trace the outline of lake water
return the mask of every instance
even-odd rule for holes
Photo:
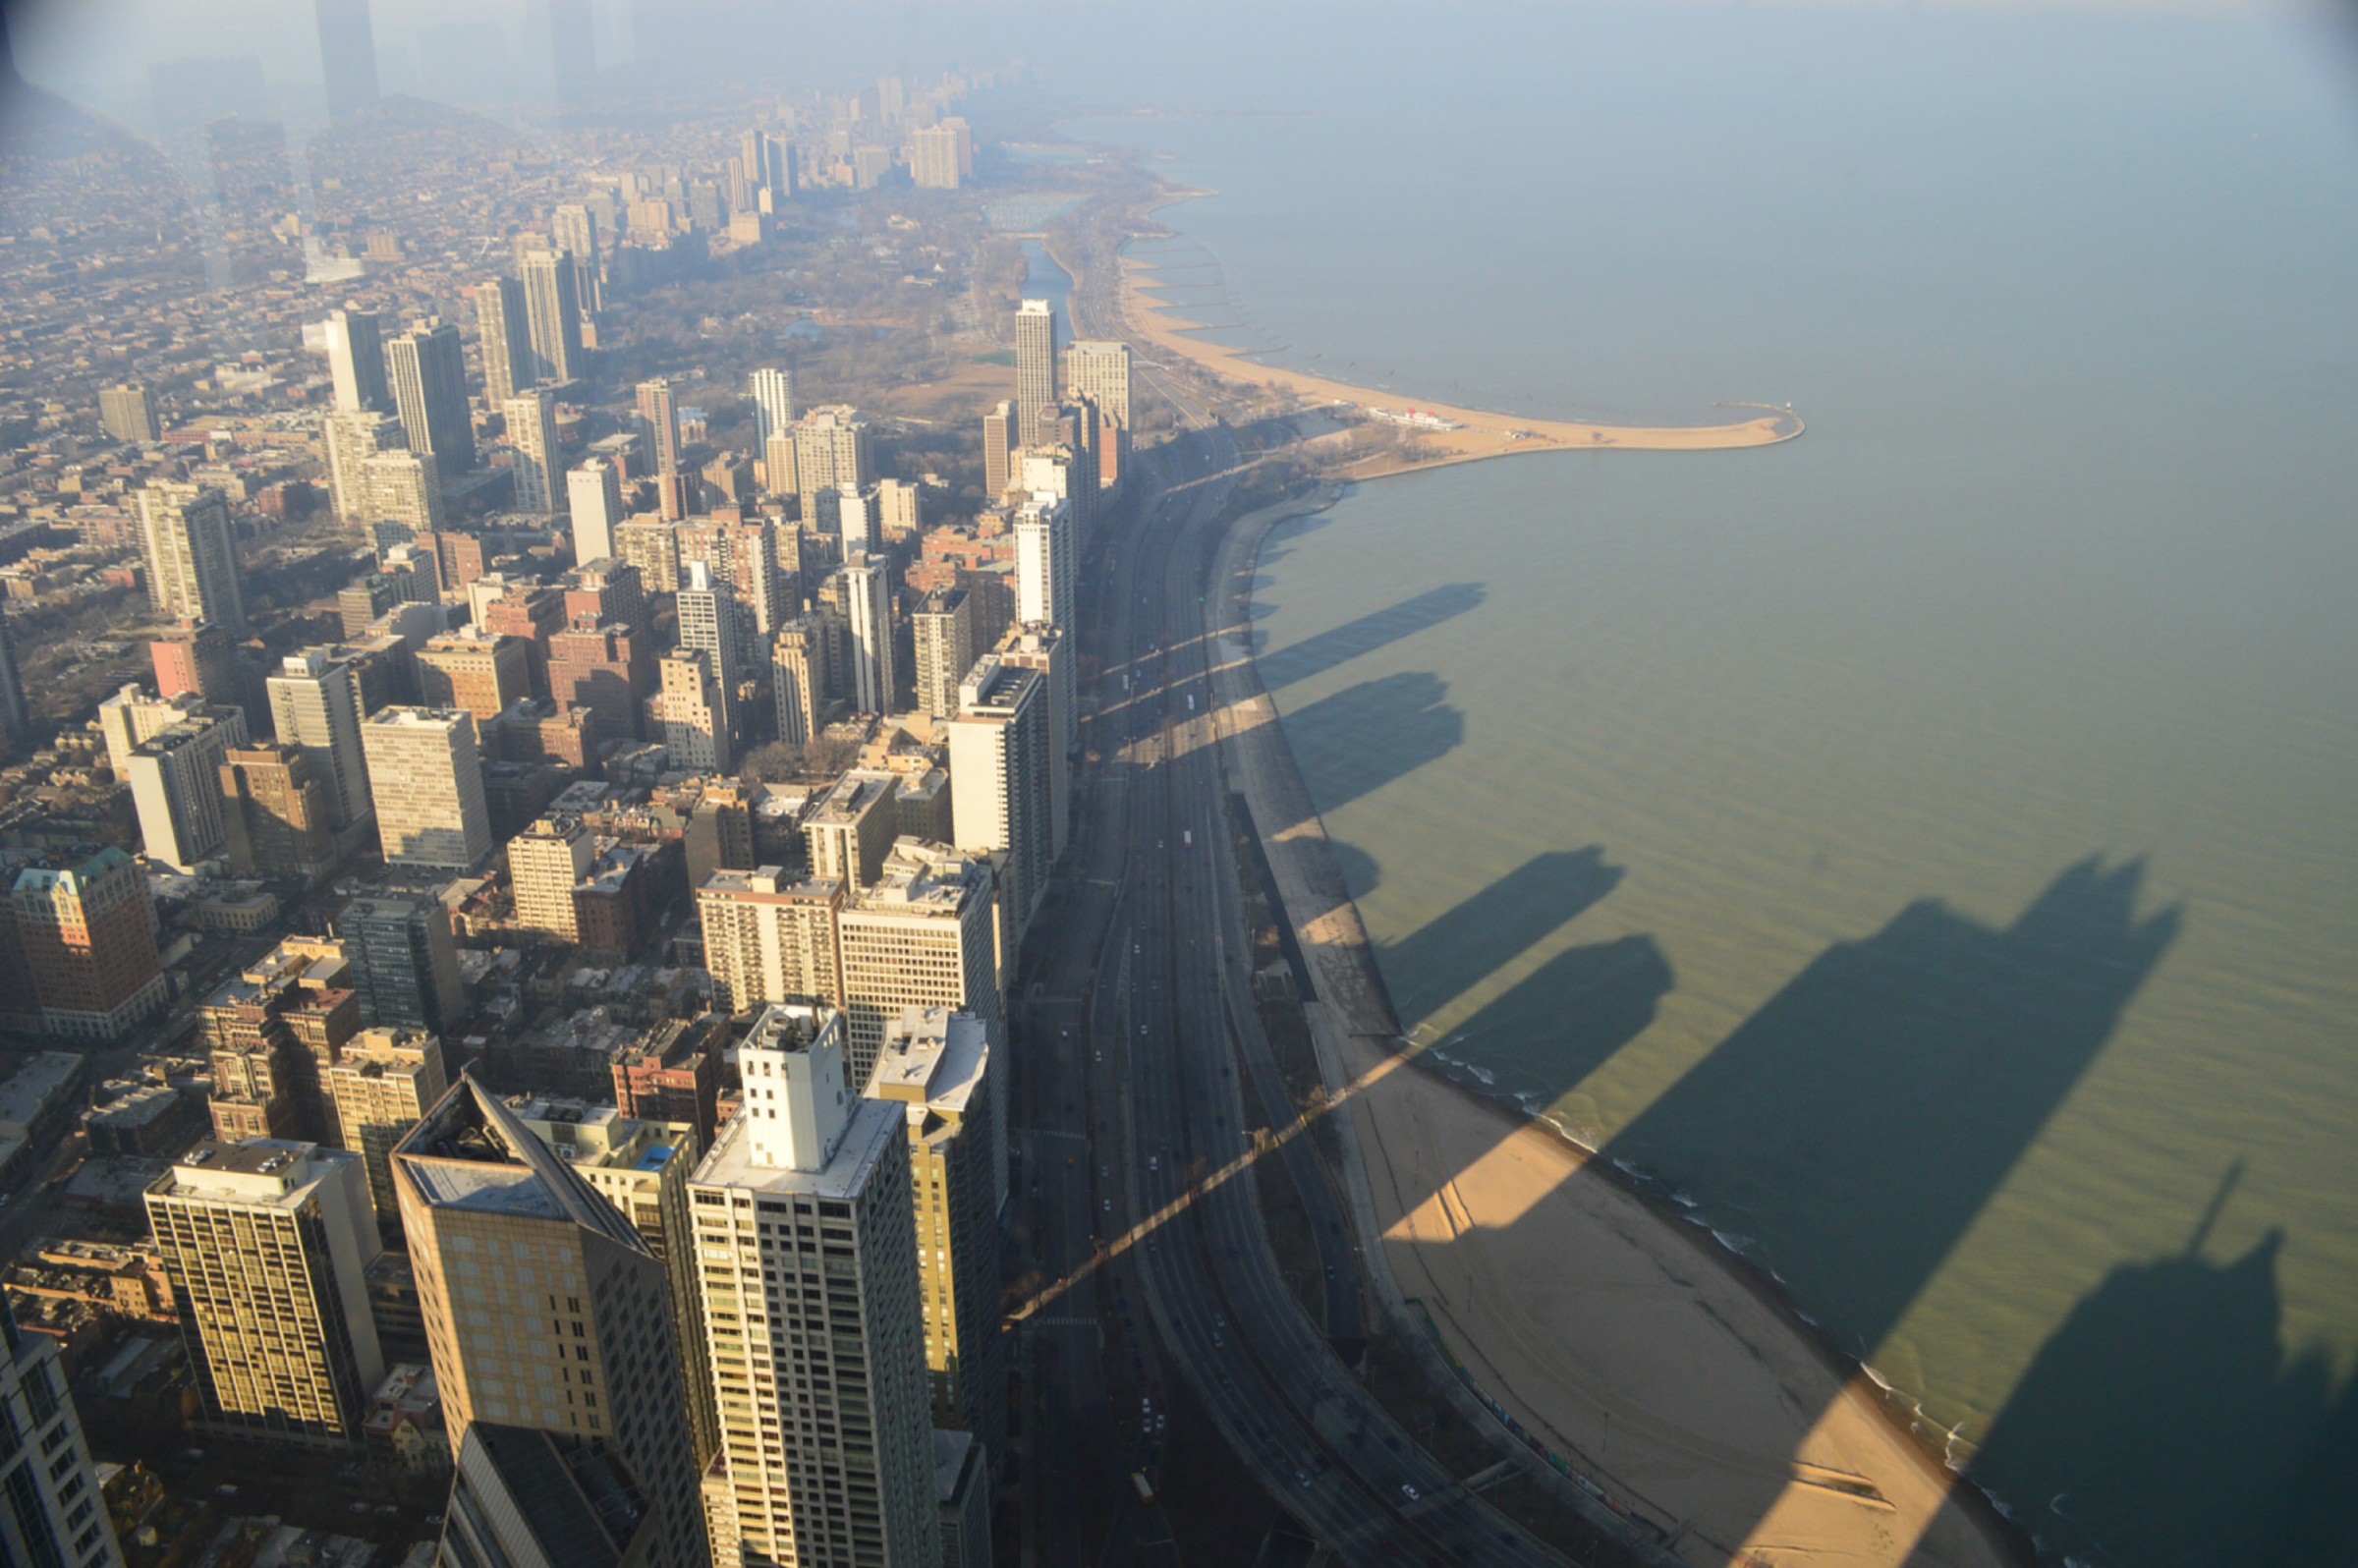
[[[1408,1024],[1472,1080],[1546,1114],[1677,1192],[1903,1393],[2051,1549],[2106,1565],[2358,1559],[2358,51],[2300,18],[1699,6],[1644,8],[1309,11],[1175,35],[1123,87],[1170,115],[1074,129],[1172,155],[1171,175],[1218,193],[1164,214],[1181,238],[1146,248],[1225,338],[1344,377],[1519,413],[1708,421],[1721,399],[1795,402],[1809,434],[1765,452],[1534,456],[1378,482],[1270,542],[1258,601],[1265,670]]]

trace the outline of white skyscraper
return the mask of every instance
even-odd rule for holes
[[[365,410],[354,412],[337,411],[324,417],[323,439],[329,472],[331,503],[338,517],[347,524],[357,525],[374,521],[366,462],[383,452],[402,448],[407,441],[397,418],[389,413]]]
[[[78,1568],[121,1568],[124,1562],[78,1412],[61,1371],[58,1341],[50,1335],[21,1331],[8,1305],[0,1301],[0,1406],[16,1424],[15,1438],[0,1465],[0,1484],[12,1505],[0,1514],[0,1559],[12,1563],[74,1564]]]
[[[1069,631],[1077,631],[1076,551],[1070,505],[1034,498],[1018,510],[1014,524],[1017,557],[1017,594],[1016,619],[1019,623],[1044,623]]]
[[[534,250],[524,252],[519,259],[528,311],[529,338],[533,353],[533,381],[559,384],[575,380],[583,370],[583,348],[577,273],[573,257],[563,251]],[[517,380],[527,379],[519,366]]]
[[[1040,413],[1057,405],[1058,357],[1055,319],[1051,306],[1046,300],[1022,300],[1016,321],[1018,445],[1029,445],[1035,438]]]
[[[623,501],[618,471],[609,461],[593,458],[573,469],[568,476],[568,495],[576,565],[612,558],[615,550],[614,531],[623,519]]]
[[[544,514],[555,513],[566,499],[556,484],[558,447],[553,394],[543,389],[509,398],[502,406],[511,446],[516,509],[521,512]]]
[[[390,863],[465,870],[482,863],[493,847],[474,717],[468,710],[390,706],[371,714],[361,728],[383,857]]]
[[[1045,889],[1054,853],[1048,702],[1044,677],[1038,672],[1004,663],[994,654],[984,654],[961,685],[959,714],[947,726],[956,847],[974,854],[1004,853],[1010,918],[1017,933],[1027,926]]]
[[[330,312],[326,329],[335,409],[341,412],[393,412],[387,379],[379,324],[374,312],[347,309]]]
[[[277,740],[304,751],[315,776],[327,783],[332,824],[341,829],[366,816],[371,810],[365,757],[361,731],[365,711],[357,668],[322,647],[285,656],[281,672],[265,682]]]
[[[246,627],[245,600],[234,548],[234,530],[225,496],[216,488],[160,480],[134,493],[140,522],[151,604],[166,619],[198,619],[242,632]]]
[[[739,623],[744,610],[729,586],[715,577],[709,562],[702,560],[684,563],[685,581],[675,599],[680,650],[702,652],[719,692],[721,725],[733,737],[736,731],[737,685],[741,672],[739,655],[747,640]]]
[[[896,684],[889,574],[886,562],[861,553],[847,558],[843,567],[850,633],[849,655],[853,707],[861,713],[890,712]]]
[[[847,1076],[841,1015],[824,1007],[770,1005],[740,1051],[745,1108],[724,1127],[690,1187],[724,1445],[705,1481],[706,1520],[716,1564],[874,1563],[883,1568],[936,1568],[940,1557],[910,1160],[903,1106],[863,1098]]]
[[[201,862],[226,854],[227,840],[219,769],[229,749],[245,745],[248,733],[243,713],[233,707],[190,716],[140,743],[129,756],[129,780],[148,861],[192,873]]]
[[[750,390],[756,407],[758,443],[764,452],[773,436],[790,435],[794,420],[794,384],[791,370],[783,368],[760,368],[752,373]]]

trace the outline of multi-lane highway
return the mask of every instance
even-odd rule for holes
[[[1142,454],[1134,476],[1142,497],[1093,561],[1085,607],[1091,675],[1082,840],[1066,865],[1058,909],[1044,913],[1025,1052],[1033,1253],[1051,1285],[1024,1326],[1034,1386],[1050,1394],[1036,1414],[1031,1495],[1044,1486],[1102,1484],[1107,1469],[1153,1462],[1157,1437],[1146,1404],[1110,1401],[1090,1321],[1106,1304],[1105,1280],[1133,1280],[1169,1359],[1252,1477],[1345,1562],[1519,1565],[1561,1561],[1456,1483],[1383,1412],[1335,1351],[1363,1332],[1357,1266],[1339,1200],[1304,1138],[1278,1140],[1321,1255],[1322,1322],[1314,1322],[1286,1287],[1262,1221],[1247,1102],[1282,1135],[1295,1118],[1253,1006],[1247,937],[1211,718],[1203,602],[1240,455],[1232,433],[1213,426]],[[1097,1541],[1058,1546],[1028,1531],[1038,1562],[1095,1559]]]

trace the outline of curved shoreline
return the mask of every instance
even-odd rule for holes
[[[1395,416],[1428,415],[1456,427],[1447,429],[1416,428],[1407,432],[1424,447],[1440,449],[1416,455],[1381,451],[1343,469],[1340,477],[1367,478],[1523,453],[1604,450],[1706,451],[1749,449],[1793,441],[1807,425],[1790,408],[1730,401],[1716,406],[1767,410],[1756,420],[1702,425],[1623,425],[1593,421],[1532,419],[1423,400],[1258,362],[1251,351],[1210,344],[1189,334],[1206,329],[1156,298],[1151,264],[1115,251],[1118,277],[1112,303],[1134,336],[1190,363],[1215,378],[1298,397],[1315,406],[1344,407]],[[1190,190],[1170,193],[1133,212],[1142,219],[1207,193]],[[1051,255],[1080,288],[1083,274],[1051,250]]]
[[[1836,1348],[1758,1266],[1718,1246],[1646,1184],[1554,1126],[1477,1092],[1405,1049],[1387,988],[1243,632],[1263,540],[1291,508],[1275,507],[1230,522],[1207,603],[1207,633],[1221,643],[1218,740],[1243,795],[1315,986],[1304,1007],[1340,1133],[1366,1254],[1381,1299],[1424,1309],[1440,1343],[1502,1408],[1610,1491],[1667,1514],[1683,1560],[1766,1564],[1794,1549],[1838,1560],[1988,1567],[2032,1559],[2023,1532],[1931,1448],[1859,1362]]]

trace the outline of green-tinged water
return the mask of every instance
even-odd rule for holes
[[[1793,399],[1811,426],[1799,443],[1752,453],[1533,456],[1377,482],[1269,543],[1258,594],[1265,673],[1409,1025],[1463,1071],[1654,1175],[1926,1412],[2047,1545],[2104,1565],[2358,1560],[2358,90],[2332,36],[2286,21],[1664,9],[1497,13],[1352,38],[1298,117],[1083,129],[1176,152],[1175,176],[1220,194],[1164,214],[1181,238],[1148,248],[1209,318],[1302,365],[1456,401],[1544,414],[1713,418],[1713,399]]]

